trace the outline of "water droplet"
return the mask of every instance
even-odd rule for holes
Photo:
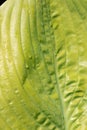
[[[49,127],[50,130],[51,130],[55,129],[55,125],[54,124],[50,124]]]
[[[32,56],[29,56],[29,59],[32,59]]]
[[[60,16],[61,15],[57,12],[55,12],[52,14],[52,18],[56,18]]]
[[[12,105],[14,103],[11,101],[10,100],[9,105]]]
[[[12,105],[13,103],[13,99],[9,100],[11,99],[8,100],[9,105]]]
[[[26,65],[26,69],[30,68],[29,67],[27,63]]]
[[[19,90],[17,88],[15,91],[15,94],[18,94],[19,92]]]
[[[56,74],[55,73],[55,71],[54,70],[50,70],[49,74],[52,75]]]
[[[39,68],[40,66],[40,64],[36,64],[36,67]]]
[[[36,129],[38,130],[46,130],[44,129],[46,128],[41,126]]]
[[[51,120],[47,119],[44,124],[45,126],[49,126],[50,125],[50,121]]]
[[[40,113],[37,118],[37,121],[41,124],[43,124],[45,122],[46,118],[43,113]]]

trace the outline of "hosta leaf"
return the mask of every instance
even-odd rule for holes
[[[0,130],[87,130],[87,4],[86,0],[36,0],[7,0],[0,8]]]

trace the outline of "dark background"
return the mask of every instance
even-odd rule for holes
[[[7,0],[0,0],[0,5],[1,5]]]

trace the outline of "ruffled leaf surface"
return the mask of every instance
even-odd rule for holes
[[[85,0],[7,0],[0,8],[0,130],[87,130],[87,1]]]

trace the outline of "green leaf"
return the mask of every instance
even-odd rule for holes
[[[0,8],[0,130],[87,130],[87,2],[84,0],[34,0],[7,0]]]

